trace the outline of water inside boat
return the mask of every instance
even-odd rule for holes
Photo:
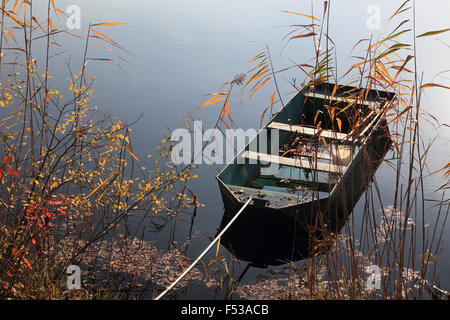
[[[267,154],[267,152],[252,151],[248,146],[237,156],[245,159],[245,164],[234,163],[230,165],[228,172],[219,176],[239,201],[245,201],[250,197],[254,197],[254,204],[266,207],[279,208],[291,206],[328,197],[348,166],[359,151],[364,140],[379,119],[380,100],[373,98],[362,100],[354,99],[342,94],[336,96],[326,95],[319,91],[296,95],[285,108],[271,120],[265,128],[279,130],[279,147],[278,154]],[[277,170],[268,175],[263,173],[261,169],[274,163],[278,165]],[[263,150],[270,149],[270,135],[269,146]]]

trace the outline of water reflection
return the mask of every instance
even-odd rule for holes
[[[295,216],[283,215],[269,215],[254,211],[250,208],[240,216],[222,237],[221,242],[234,256],[240,260],[250,262],[252,266],[261,267],[268,265],[280,265],[290,261],[295,261],[303,259],[309,256],[312,248],[310,239],[307,231],[295,218]],[[223,229],[236,212],[225,211],[221,222],[220,229]]]
[[[157,145],[168,128],[182,127],[184,121],[181,115],[194,109],[204,101],[203,94],[213,91],[223,82],[229,80],[234,73],[248,71],[242,65],[261,50],[266,43],[271,46],[277,67],[282,68],[292,64],[290,58],[301,64],[310,58],[311,48],[308,42],[290,43],[284,53],[280,54],[285,43],[280,40],[287,34],[286,29],[277,27],[301,22],[295,17],[281,12],[287,10],[310,13],[311,1],[284,0],[279,2],[266,0],[230,1],[182,0],[166,1],[159,0],[105,1],[60,0],[57,4],[62,10],[73,4],[81,6],[83,26],[77,35],[85,37],[88,23],[105,22],[126,22],[127,26],[105,30],[107,34],[134,55],[124,57],[130,62],[125,65],[126,74],[106,63],[89,64],[89,73],[98,76],[97,93],[94,101],[100,108],[131,122],[144,113],[144,118],[133,127],[134,147],[142,165],[150,166],[145,157]],[[268,256],[271,251],[277,251],[276,259],[296,259],[292,252],[301,252],[301,242],[294,245],[288,235],[294,225],[290,222],[265,232],[269,226],[261,221],[245,222],[246,214],[220,241],[245,260],[261,252]],[[332,4],[331,35],[336,44],[340,76],[354,62],[350,57],[354,45],[360,38],[370,38],[374,31],[365,28],[367,1],[341,0]],[[214,184],[215,167],[203,165],[200,169],[198,181],[194,182],[193,190],[207,206],[199,210],[193,232],[201,231],[202,235],[191,244],[190,254],[197,257],[208,243],[208,237],[221,220],[217,210],[221,205],[219,192]],[[450,69],[446,46],[434,38],[424,38],[418,45],[418,68],[426,71],[424,82],[428,82],[441,71]],[[439,0],[430,5],[425,1],[418,1],[417,26],[419,33],[444,28],[450,5],[449,1]],[[175,232],[165,218],[157,216],[152,219],[145,236],[162,248],[166,248],[168,238],[183,243],[193,224],[179,224]],[[271,89],[260,96],[254,96],[243,109],[236,101],[234,118],[242,128],[258,128],[261,114],[267,105]],[[55,85],[67,77],[66,61],[71,57],[74,70],[78,70],[82,54],[83,41],[73,37],[58,39],[69,54],[54,56],[60,67],[51,70]],[[424,96],[424,110],[439,116],[440,122],[448,122],[450,115],[447,104],[449,92],[434,90]],[[378,183],[383,186],[381,193],[388,203],[392,196],[393,175],[386,163],[377,174]],[[404,0],[386,1],[378,1],[384,24]],[[443,167],[443,152],[430,152],[429,164],[432,172]],[[440,131],[441,137],[432,151],[448,151],[448,128],[444,127]],[[214,126],[218,109],[204,109],[196,116]],[[432,191],[441,185],[436,174],[428,178],[427,188]],[[280,81],[281,91],[288,97],[293,90],[287,81]],[[34,9],[36,17],[45,15],[46,6],[37,4]],[[441,270],[448,269],[450,260],[447,253],[441,261]],[[387,34],[391,29],[375,30],[374,39]],[[90,52],[92,57],[104,57],[104,50]],[[425,132],[432,139],[438,132],[432,128]],[[449,281],[448,273],[441,272],[441,281]],[[449,43],[448,33],[439,36],[440,40]],[[315,0],[316,14],[323,2]],[[356,229],[363,223],[357,216],[355,222]],[[360,202],[355,211],[362,210],[364,203]],[[435,82],[446,83],[443,79],[436,78]],[[449,242],[446,228],[445,243]],[[279,248],[286,248],[284,253]]]

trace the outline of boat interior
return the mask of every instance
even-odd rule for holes
[[[297,93],[281,111],[272,118],[265,128],[272,130],[261,131],[232,162],[218,175],[218,179],[224,183],[239,201],[246,201],[249,197],[253,197],[253,202],[265,207],[280,208],[299,204],[328,197],[373,128],[381,117],[384,103],[388,103],[389,96],[380,96],[370,91],[364,98],[357,98],[353,87],[343,87],[333,92],[333,87],[324,85],[316,88],[310,87]]]

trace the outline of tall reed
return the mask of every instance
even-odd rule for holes
[[[329,126],[332,130],[341,131],[342,122],[337,115],[343,111],[332,99],[339,87],[349,85],[358,88],[346,94],[354,101],[365,101],[371,89],[396,93],[397,99],[377,111],[388,122],[393,144],[389,159],[385,160],[384,166],[389,166],[394,178],[394,193],[390,197],[382,194],[377,175],[371,182],[362,197],[363,208],[352,213],[341,234],[327,231],[315,244],[316,253],[314,257],[304,260],[298,276],[308,289],[303,297],[312,298],[351,299],[421,299],[430,298],[430,288],[439,283],[435,273],[450,206],[445,192],[448,188],[449,166],[448,162],[442,169],[434,168],[434,175],[441,175],[444,181],[438,190],[431,191],[426,188],[426,178],[427,158],[432,149],[432,141],[427,141],[421,132],[424,122],[430,123],[436,128],[446,124],[439,123],[438,118],[424,111],[422,98],[424,90],[431,88],[450,89],[449,85],[438,83],[425,83],[417,62],[417,41],[449,31],[445,29],[416,34],[416,3],[412,0],[404,1],[389,19],[389,23],[400,20],[388,35],[379,40],[363,39],[357,41],[353,51],[359,50],[354,64],[342,76],[337,72],[336,45],[330,37],[330,11],[337,2],[329,0],[319,10],[321,17],[292,11],[286,12],[298,17],[300,23],[290,26],[292,30],[284,37],[288,41],[311,41],[315,54],[307,63],[295,64],[276,70],[272,61],[269,47],[249,61],[251,67],[243,84],[245,92],[244,101],[252,96],[263,87],[272,84],[274,88],[268,106],[260,116],[260,123],[273,117],[275,104],[284,106],[283,96],[280,92],[278,80],[286,70],[298,69],[305,79],[300,86],[294,81],[289,84],[297,91],[305,87],[331,82],[337,84],[326,94],[331,98],[326,100],[326,111],[331,122]],[[220,101],[221,109],[219,123],[228,127],[232,121],[230,114],[230,95],[235,82],[231,81],[223,85],[229,89],[219,92],[199,107],[203,108]],[[381,291],[369,290],[366,285],[368,278],[367,269],[372,264],[381,269]],[[361,125],[360,117],[349,119],[354,129]],[[342,109],[351,108],[355,102],[350,103]],[[314,123],[319,131],[320,122]],[[437,200],[428,203],[429,197]],[[318,225],[320,229],[326,230],[325,226]]]
[[[42,1],[3,1],[0,41],[0,101],[1,109],[0,130],[1,134],[0,149],[0,298],[36,298],[40,299],[79,298],[97,298],[109,295],[115,290],[112,282],[106,283],[102,289],[91,291],[87,283],[82,290],[69,291],[66,285],[66,267],[71,264],[80,264],[91,247],[100,240],[118,238],[120,234],[132,238],[141,230],[128,225],[128,216],[136,213],[142,220],[155,215],[176,216],[182,208],[191,205],[188,186],[193,166],[176,166],[166,159],[170,149],[170,142],[166,140],[161,144],[160,156],[154,158],[153,167],[145,172],[137,170],[138,156],[133,152],[130,125],[103,114],[91,102],[94,92],[95,78],[88,73],[88,63],[113,63],[127,51],[104,33],[104,29],[124,24],[116,22],[93,23],[88,26],[81,59],[74,68],[74,62],[67,63],[68,82],[51,76],[63,71],[54,59],[60,52],[59,38],[71,33],[63,27],[59,27],[55,21],[65,20],[65,13],[56,7],[53,0],[46,1],[46,17],[35,17],[36,6],[42,6]],[[112,56],[90,58],[92,46],[104,48],[104,52]]]

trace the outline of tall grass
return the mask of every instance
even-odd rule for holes
[[[341,111],[332,99],[339,86],[348,85],[358,88],[347,94],[356,101],[364,101],[372,88],[397,94],[397,99],[377,111],[388,122],[393,144],[391,158],[385,160],[385,166],[389,166],[394,178],[394,194],[390,197],[383,195],[376,177],[371,181],[362,197],[363,209],[353,213],[345,225],[342,235],[337,232],[324,232],[315,244],[316,256],[303,261],[303,267],[295,272],[304,289],[300,298],[359,299],[424,299],[430,297],[430,289],[439,283],[436,273],[441,245],[450,207],[445,193],[448,188],[449,164],[433,169],[433,174],[442,176],[442,187],[430,193],[426,187],[427,159],[433,144],[420,134],[425,121],[437,128],[445,124],[438,123],[438,115],[431,115],[424,110],[422,98],[424,90],[431,88],[450,89],[447,83],[424,83],[422,74],[417,65],[417,42],[425,37],[429,37],[449,31],[445,29],[427,32],[420,35],[416,33],[416,1],[406,0],[391,16],[388,23],[399,20],[403,21],[392,27],[392,32],[379,40],[363,39],[357,41],[353,49],[357,60],[341,77],[337,72],[336,45],[330,37],[330,11],[337,2],[329,0],[318,11],[321,17],[292,11],[286,12],[299,18],[299,23],[288,27],[292,29],[284,39],[288,41],[311,41],[315,55],[307,62],[300,64],[296,63],[276,71],[271,58],[269,47],[249,61],[251,67],[243,84],[245,101],[263,87],[273,84],[273,91],[268,106],[261,115],[260,123],[273,117],[275,104],[284,106],[283,97],[279,90],[278,79],[287,70],[297,69],[306,79],[299,86],[294,80],[290,85],[298,91],[305,87],[329,82],[337,84],[327,93],[330,98],[325,106],[331,120],[329,127],[337,132],[341,130],[341,121],[336,115]],[[220,101],[222,107],[218,121],[227,127],[233,122],[230,116],[230,96],[235,82],[231,81],[224,84],[227,89],[216,94],[199,107],[204,107]],[[375,291],[367,289],[366,283],[368,276],[366,266],[377,265],[381,271],[381,290]],[[360,117],[355,117],[351,127],[356,128],[361,124]],[[441,199],[428,203],[429,198]],[[326,230],[325,226],[318,225],[319,229]],[[315,123],[318,130],[321,124]],[[356,223],[358,217],[361,223]]]
[[[0,99],[1,111],[0,130],[1,134],[0,149],[0,298],[29,298],[44,299],[113,297],[113,280],[98,290],[89,290],[97,286],[84,286],[82,290],[69,291],[66,285],[66,269],[69,264],[80,264],[91,247],[100,240],[117,238],[120,234],[133,239],[138,231],[128,224],[128,217],[133,213],[138,214],[142,221],[147,217],[160,214],[176,216],[183,207],[190,205],[188,185],[193,167],[189,166],[179,167],[166,160],[171,144],[163,140],[159,156],[154,158],[153,168],[147,172],[140,171],[136,165],[139,161],[132,148],[130,125],[100,112],[91,102],[94,92],[95,78],[88,74],[88,63],[111,63],[127,51],[103,31],[121,25],[118,21],[89,24],[82,48],[82,58],[73,69],[74,62],[67,63],[68,82],[51,77],[61,71],[61,65],[53,62],[60,51],[59,38],[71,33],[63,27],[59,27],[55,21],[65,21],[65,13],[56,7],[53,0],[46,1],[47,17],[34,17],[35,6],[42,6],[42,1],[2,1],[0,41]],[[92,46],[103,47],[107,57],[89,58]],[[69,243],[83,243],[78,247],[66,248]],[[110,247],[111,252],[117,249]]]

